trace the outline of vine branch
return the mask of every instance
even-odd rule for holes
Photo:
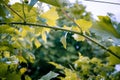
[[[48,28],[56,30],[66,31],[69,32],[80,35],[84,37],[94,43],[101,47],[103,49],[107,51],[111,54],[118,58],[119,60],[120,58],[120,56],[116,55],[116,53],[115,53],[111,50],[106,47],[98,42],[94,40],[90,37],[86,35],[79,32],[74,31],[61,28],[57,27],[50,26],[46,25],[38,24],[30,23],[16,22],[7,23],[5,22],[0,22],[0,25],[12,24],[19,25],[23,25],[36,26],[41,27]]]

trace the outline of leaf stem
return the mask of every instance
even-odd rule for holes
[[[72,21],[74,22],[72,23],[75,23],[80,30],[81,34],[83,34],[82,28],[76,23],[74,19],[67,14],[64,9],[61,9],[63,13],[64,13],[66,17]]]
[[[103,49],[107,51],[111,54],[118,58],[119,60],[120,58],[120,56],[116,55],[116,53],[115,53],[100,43],[94,40],[90,37],[86,35],[79,32],[74,31],[61,28],[57,27],[50,26],[41,24],[28,23],[18,22],[14,22],[8,23],[4,22],[0,22],[0,25],[12,24],[19,25],[23,25],[36,26],[41,27],[48,28],[56,30],[66,31],[69,32],[80,35],[84,37],[94,43],[101,47]]]

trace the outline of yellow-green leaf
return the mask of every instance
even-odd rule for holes
[[[107,59],[109,60],[109,64],[111,65],[120,64],[120,59],[111,54],[110,55]],[[116,55],[120,56],[120,47],[117,47],[111,46],[109,49],[113,51],[115,54],[116,52]]]
[[[71,30],[71,27],[69,27],[65,25],[64,25],[63,29]]]
[[[37,20],[36,15],[37,17],[37,12],[35,7],[30,10],[30,12],[28,12],[28,5],[24,4],[24,9],[25,15],[26,17],[24,17],[22,6],[23,8],[23,5],[20,3],[16,3],[12,5],[11,8],[15,10],[23,19],[26,18],[27,23],[28,22],[36,22]],[[12,20],[13,21],[22,21],[22,19],[17,15],[13,12],[11,12],[13,17]]]
[[[42,40],[45,42],[47,42],[47,38],[46,31],[43,30],[42,33]]]
[[[20,64],[22,62],[27,63],[27,61],[21,56],[17,56],[17,59],[18,57]]]
[[[41,44],[36,38],[34,41],[34,43],[36,47],[37,48],[38,48],[42,45]]]
[[[24,74],[27,70],[27,68],[21,68],[20,70],[21,74]]]
[[[25,77],[25,80],[32,80],[27,74]]]
[[[72,37],[77,41],[84,41],[86,39],[82,36],[77,34],[74,34]]]
[[[101,26],[96,26],[94,27],[99,29],[97,30],[101,30],[109,33],[110,34],[114,35],[115,37],[120,38],[120,35],[114,27],[112,23],[110,18],[107,16],[99,16],[98,15],[99,21],[96,22]]]
[[[84,20],[85,19],[79,19],[75,21],[80,27],[82,30],[83,31],[90,33],[89,32],[90,27],[91,29],[92,23],[92,22]],[[77,29],[79,29],[78,27]]]
[[[41,15],[41,17],[45,18],[47,20],[47,24],[51,26],[56,26],[56,21],[59,17],[56,11],[56,9],[57,8],[53,7],[51,9]]]
[[[64,71],[66,76],[65,76],[64,80],[79,80],[77,75],[74,70],[73,72],[71,69],[67,69],[67,67]]]
[[[6,51],[4,51],[4,57],[9,58],[10,56],[10,52]]]
[[[66,41],[66,37],[64,36],[62,36],[60,42],[61,40],[61,44],[62,43],[64,48],[66,49],[67,42]]]
[[[61,65],[53,62],[48,62],[53,65],[58,69],[63,69],[65,68]]]

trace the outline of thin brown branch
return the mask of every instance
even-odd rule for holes
[[[61,9],[65,16],[69,19],[74,23],[75,23],[80,30],[81,33],[83,34],[82,28],[76,23],[74,19],[67,14],[64,9]]]
[[[22,3],[22,9],[24,17],[24,22],[26,22],[26,18],[25,9],[25,4],[23,0]]]
[[[74,31],[61,28],[57,27],[50,26],[46,25],[38,24],[29,23],[17,22],[5,23],[7,22],[0,22],[0,25],[12,24],[19,25],[23,25],[36,26],[40,27],[49,28],[51,29],[64,31],[69,32],[80,35],[84,37],[90,41],[96,44],[102,48],[103,49],[107,51],[111,54],[118,58],[119,60],[120,58],[120,56],[116,55],[116,53],[115,53],[111,50],[106,47],[100,43],[94,40],[90,37],[86,35],[79,32]]]

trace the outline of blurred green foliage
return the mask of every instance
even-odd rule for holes
[[[7,24],[5,25],[0,25],[0,79],[3,80],[119,80],[120,78],[120,71],[116,71],[114,67],[115,67],[115,65],[120,63],[118,59],[114,56],[102,49],[97,45],[86,39],[82,41],[76,41],[73,37],[74,33],[69,33],[64,31],[54,30],[38,27],[22,25]],[[31,0],[30,4],[24,3],[24,10],[22,8],[23,8],[23,3],[16,3],[10,6],[14,10],[23,17],[25,18],[23,14],[24,11],[25,11],[26,18],[27,22],[38,23],[46,25],[56,25],[60,27],[60,28],[64,28],[66,25],[68,29],[77,25],[74,22],[70,20],[70,18],[64,15],[62,9],[61,11],[61,7],[62,7],[65,12],[69,16],[75,20],[82,19],[86,21],[90,21],[93,23],[92,27],[88,33],[86,30],[86,35],[87,35],[98,41],[102,44],[107,47],[114,52],[119,56],[119,51],[120,47],[116,45],[119,45],[119,24],[120,24],[115,21],[113,21],[111,16],[99,16],[99,21],[93,20],[91,16],[92,16],[91,13],[86,11],[84,6],[76,1],[76,3],[67,5],[61,6],[59,7],[58,5],[63,5],[62,1],[58,0],[57,4],[55,2],[53,3],[49,0],[38,0],[55,6],[57,6],[57,8],[51,8],[48,12],[44,13],[39,13],[35,7],[33,7],[37,0]],[[4,6],[4,2],[8,3],[10,1],[6,0],[1,0],[0,3],[0,10],[2,11],[0,14],[0,22],[6,22],[19,21],[23,21],[12,11],[7,9],[5,5]],[[64,37],[64,41],[62,44],[61,37]],[[51,13],[54,13],[54,16],[58,16],[54,18]],[[106,38],[106,34],[110,36]],[[11,15],[8,18],[7,15]],[[52,19],[52,23],[50,23],[51,21]],[[110,40],[110,39],[114,41],[110,41]],[[29,10],[30,12],[27,11]]]

